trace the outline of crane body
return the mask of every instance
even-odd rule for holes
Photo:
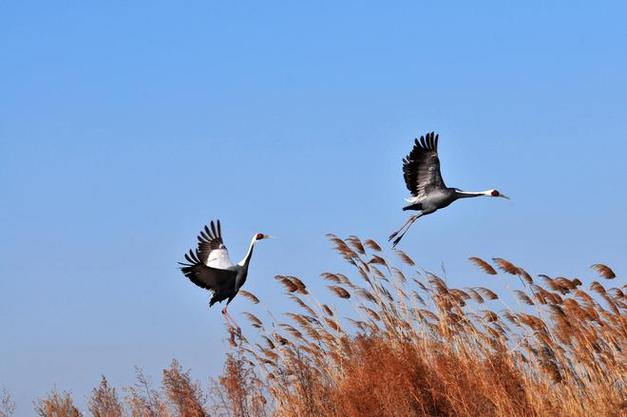
[[[222,313],[227,323],[233,325],[239,333],[240,329],[236,322],[229,314],[227,308],[230,303],[237,294],[246,281],[250,262],[256,242],[272,236],[259,233],[254,235],[244,258],[239,263],[235,264],[231,261],[226,247],[223,242],[222,237],[220,221],[215,222],[211,221],[209,227],[205,226],[198,236],[198,246],[195,251],[190,250],[185,256],[186,262],[179,262],[182,273],[196,285],[213,293],[209,303],[211,307],[217,302],[227,301]]]
[[[457,188],[447,187],[442,179],[437,148],[439,136],[432,132],[415,140],[413,149],[403,160],[403,172],[406,185],[412,196],[407,199],[408,204],[402,210],[420,211],[419,214],[411,216],[399,230],[390,235],[389,240],[393,241],[393,248],[397,245],[414,222],[421,217],[435,212],[440,209],[447,207],[458,199],[480,197],[496,197],[510,199],[495,189],[485,191],[473,192],[463,191]]]

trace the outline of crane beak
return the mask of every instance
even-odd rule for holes
[[[512,200],[511,199],[510,197],[503,194],[501,194],[498,196],[506,199],[508,200]]]
[[[263,238],[266,239],[273,239],[274,237],[270,235],[266,234],[264,234]]]

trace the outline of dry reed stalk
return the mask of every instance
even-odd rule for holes
[[[97,387],[93,389],[88,404],[88,408],[93,417],[122,417],[124,414],[124,409],[118,398],[115,388],[110,386],[106,378],[102,375],[100,383]]]
[[[366,239],[364,243],[366,246],[372,250],[379,252],[383,251],[382,250],[378,243],[371,239]]]
[[[35,404],[35,411],[38,416],[43,417],[81,417],[82,413],[75,406],[70,394],[66,392],[60,393],[53,389],[45,398],[38,400]]]
[[[326,272],[321,274],[321,277],[326,280],[329,281],[340,284],[341,282],[340,278],[335,274],[334,274]]]
[[[470,257],[469,260],[479,267],[486,273],[490,275],[497,275],[497,271],[488,263],[482,259],[478,257]]]
[[[241,289],[240,291],[239,289],[239,294],[243,296],[254,304],[259,304],[260,302],[259,298],[257,297],[252,293],[248,291]]]
[[[263,322],[255,315],[251,313],[247,312],[244,313],[244,314],[253,327],[260,329],[263,327]]]
[[[14,413],[16,409],[16,405],[11,396],[8,390],[4,386],[0,391],[0,417],[11,417]]]
[[[318,314],[308,305],[301,299],[298,297],[290,294],[290,298],[306,311],[313,317],[318,317]]]
[[[300,288],[286,276],[281,275],[277,275],[276,277],[275,275],[275,279],[280,282],[289,293],[294,293]]]
[[[518,267],[515,266],[515,265],[508,261],[502,258],[493,258],[492,260],[496,263],[499,268],[503,271],[513,275],[518,275],[519,271]]]
[[[339,297],[345,299],[351,298],[350,297],[350,293],[343,288],[339,286],[328,286],[329,289]]]
[[[334,314],[332,310],[325,304],[323,304],[322,307],[324,312],[329,316],[334,316]]]
[[[308,293],[306,285],[298,278],[294,276],[288,276],[288,279],[290,279],[294,285],[298,286],[298,290],[297,290],[300,294],[307,295]]]
[[[414,266],[415,264],[415,262],[403,251],[399,249],[396,249],[395,252],[401,261],[405,264],[410,266]]]
[[[350,243],[353,248],[359,252],[359,254],[364,255],[366,254],[365,249],[361,241],[357,236],[351,235],[345,240]]]
[[[199,383],[192,381],[189,375],[190,371],[184,371],[179,363],[174,359],[169,368],[163,370],[162,382],[166,397],[168,398],[174,416],[183,417],[207,417],[208,415],[204,408],[205,398]]]
[[[160,392],[153,388],[150,381],[141,368],[135,367],[136,381],[134,385],[125,388],[126,394],[125,401],[130,411],[131,417],[169,417],[171,416],[166,403],[163,398]]]
[[[616,276],[613,270],[607,266],[603,264],[595,264],[590,267],[593,269],[603,277],[603,278],[608,279],[614,279]]]

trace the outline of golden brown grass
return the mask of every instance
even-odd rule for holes
[[[257,314],[248,316],[264,344],[250,344],[244,338],[236,349],[239,367],[227,367],[225,375],[233,375],[243,370],[266,382],[261,394],[268,398],[264,412],[282,416],[602,416],[618,416],[627,414],[627,398],[625,394],[625,351],[626,347],[625,297],[622,288],[605,289],[599,281],[590,284],[591,295],[586,291],[580,279],[542,276],[543,284],[509,260],[493,258],[494,265],[474,256],[471,261],[488,275],[514,275],[515,297],[521,302],[514,308],[507,307],[496,293],[485,285],[453,289],[437,274],[416,272],[415,262],[404,251],[394,251],[403,266],[394,266],[382,256],[380,246],[372,240],[363,242],[355,236],[344,239],[328,235],[338,252],[354,268],[356,279],[337,273],[322,273],[331,294],[337,298],[339,310],[345,302],[353,313],[349,318],[339,319],[336,309],[312,299],[296,297],[306,284],[283,275],[277,278],[297,305],[297,311],[285,313],[286,321],[264,324]],[[617,276],[608,266],[597,264],[592,267],[606,280]],[[252,408],[240,408],[231,415],[256,415]]]
[[[35,406],[35,410],[38,416],[45,417],[81,417],[82,413],[75,407],[70,394],[66,392],[60,393],[53,389],[46,397],[36,402]]]
[[[351,266],[355,276],[328,272],[321,275],[335,303],[316,301],[305,281],[287,274],[276,277],[297,309],[267,319],[259,311],[244,313],[251,325],[247,338],[230,335],[233,348],[227,358],[223,375],[211,383],[207,402],[200,386],[175,361],[163,373],[161,390],[154,388],[139,369],[135,385],[128,387],[122,404],[104,377],[92,394],[88,407],[93,416],[119,417],[124,412],[132,417],[205,416],[267,417],[422,416],[426,417],[595,416],[627,416],[625,353],[627,336],[625,287],[607,288],[598,280],[584,286],[582,278],[534,276],[508,260],[496,257],[491,262],[475,257],[470,259],[486,276],[484,283],[494,279],[509,280],[514,289],[507,303],[485,283],[464,288],[451,288],[443,278],[430,272],[420,272],[406,252],[393,251],[401,266],[383,257],[380,246],[373,240],[362,241],[354,235],[344,239],[328,235],[338,252]],[[53,393],[36,405],[40,416],[79,416],[68,395]],[[593,269],[603,279],[614,280],[617,274],[604,264],[594,264]],[[255,305],[261,301],[249,291],[243,295]]]
[[[90,413],[95,417],[123,417],[123,408],[119,401],[115,388],[110,386],[106,378],[102,376],[100,384],[95,388],[93,389],[88,405]]]
[[[0,391],[0,417],[8,417],[12,416],[15,411],[15,404],[10,394],[7,389],[3,387]]]

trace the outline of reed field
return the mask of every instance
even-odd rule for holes
[[[86,410],[77,410],[69,393],[54,391],[35,402],[36,415],[50,417],[91,415],[95,417],[186,417],[219,416],[249,417],[350,416],[429,417],[538,416],[627,416],[626,362],[627,334],[625,287],[608,266],[597,264],[582,274],[589,278],[537,276],[502,258],[469,260],[488,276],[478,285],[452,289],[443,277],[421,270],[408,255],[398,249],[385,259],[378,243],[353,236],[343,239],[329,235],[336,250],[350,266],[352,274],[326,272],[320,276],[330,292],[313,295],[305,282],[295,276],[276,276],[277,285],[282,285],[295,308],[288,312],[255,310],[259,301],[252,292],[241,292],[253,305],[245,316],[249,324],[241,335],[230,330],[231,351],[226,357],[223,374],[207,384],[192,380],[189,373],[175,360],[163,371],[160,386],[153,386],[139,368],[130,386],[117,388],[110,386],[105,377],[93,390]],[[491,279],[510,280],[512,294],[497,294],[488,285]],[[10,394],[2,394],[0,417],[8,417],[12,414]]]

